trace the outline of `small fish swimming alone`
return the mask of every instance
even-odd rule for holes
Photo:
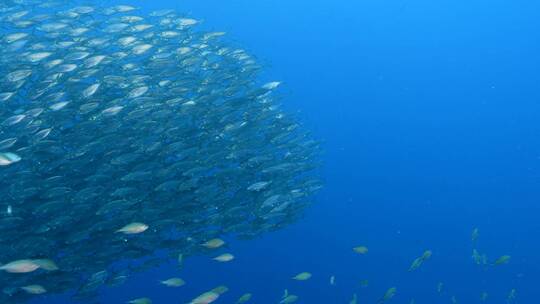
[[[168,287],[179,287],[185,285],[185,281],[183,279],[174,277],[176,278],[172,278],[162,281],[161,280],[161,285],[162,284]]]
[[[292,279],[299,281],[304,281],[310,279],[312,276],[312,274],[308,272],[301,272],[293,277]]]
[[[492,264],[495,265],[499,265],[508,264],[511,258],[512,257],[508,255],[504,255],[500,257]]]
[[[432,251],[428,250],[426,250],[421,256],[415,259],[409,268],[409,272],[416,270],[427,260],[431,258],[432,254]]]
[[[368,253],[368,248],[365,246],[356,246],[358,247],[354,247],[353,249],[356,253],[360,254],[364,254]]]

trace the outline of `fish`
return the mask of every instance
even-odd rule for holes
[[[274,81],[273,82],[269,82],[263,85],[262,88],[263,88],[267,90],[273,90],[277,88],[281,83],[282,82]]]
[[[388,289],[383,296],[378,302],[379,303],[384,303],[393,298],[395,295],[397,291],[397,289],[396,287],[392,287]]]
[[[46,293],[47,291],[44,287],[40,285],[35,284],[33,285],[29,285],[21,287],[21,289],[29,294],[33,294],[36,295]]]
[[[354,247],[353,249],[356,253],[361,254],[366,254],[368,252],[368,248],[365,246],[356,246],[358,247]]]
[[[128,301],[127,303],[132,304],[152,304],[152,300],[150,298],[142,297],[144,298],[139,298]]]
[[[423,263],[423,259],[421,258],[416,258],[412,263],[408,270],[409,272],[417,270]]]
[[[213,258],[213,260],[220,262],[227,262],[231,261],[235,258],[232,254],[228,253],[225,253]]]
[[[432,251],[430,250],[425,250],[422,255],[414,260],[408,270],[409,272],[417,270],[426,260],[430,259],[432,255]]]
[[[203,243],[202,246],[207,248],[210,249],[215,249],[220,247],[224,245],[225,243],[224,241],[218,238],[213,238],[215,239],[211,239]]]
[[[129,234],[137,234],[141,233],[145,231],[149,228],[149,226],[143,223],[138,222],[135,222],[128,224],[121,228],[115,231],[118,233]]]
[[[493,263],[493,265],[499,265],[508,264],[510,262],[511,256],[507,255],[504,255],[496,259]]]
[[[8,166],[18,162],[22,160],[22,158],[18,155],[14,153],[8,152],[0,152],[0,166]]]
[[[308,272],[301,272],[293,277],[292,279],[299,281],[304,281],[310,279],[312,276],[312,274]]]
[[[193,304],[207,304],[212,303],[218,299],[219,298],[219,294],[215,292],[211,291],[210,291],[203,293],[195,298],[188,303]]]
[[[251,300],[252,296],[252,294],[250,293],[246,293],[239,297],[239,298],[236,302],[236,304],[240,304],[245,303]]]
[[[281,108],[281,81],[260,81],[266,67],[221,30],[207,31],[201,28],[202,19],[172,10],[147,12],[131,5],[79,4],[72,1],[9,0],[0,4],[0,101],[2,105],[0,112],[0,187],[2,194],[0,225],[2,242],[11,244],[9,250],[0,251],[0,271],[11,273],[0,277],[0,284],[11,293],[0,293],[0,303],[25,303],[32,296],[20,288],[42,282],[47,295],[71,293],[76,301],[93,301],[101,287],[123,284],[132,274],[167,263],[166,256],[184,263],[184,257],[201,255],[225,246],[224,237],[248,239],[283,228],[297,221],[305,210],[314,203],[315,194],[323,187],[319,172],[321,153],[320,142],[294,114],[294,110]]]
[[[22,260],[18,260],[10,262],[1,266],[0,265],[0,270],[2,270],[9,273],[27,273],[32,272],[40,268],[39,264],[34,262],[33,260],[25,259],[20,259]]]
[[[179,278],[176,277],[161,281],[160,280],[161,284],[162,284],[168,287],[179,287],[185,285],[185,281],[184,280],[180,278]]]

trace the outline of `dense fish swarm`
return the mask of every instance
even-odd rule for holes
[[[311,172],[317,165],[318,146],[290,115],[281,110],[273,94],[280,82],[256,84],[260,67],[248,53],[224,41],[221,32],[196,31],[198,21],[170,11],[158,11],[145,15],[128,5],[101,7],[61,3],[0,0],[0,243],[0,303],[18,303],[40,294],[73,291],[77,298],[91,298],[100,286],[122,283],[130,273],[155,265],[172,256],[186,256],[210,251],[216,239],[225,234],[248,238],[284,226],[297,218],[321,184]]]

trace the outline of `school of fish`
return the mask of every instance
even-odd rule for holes
[[[316,173],[320,146],[292,115],[281,109],[277,92],[281,82],[259,82],[261,67],[252,55],[226,40],[223,32],[210,32],[198,29],[201,22],[171,10],[144,13],[129,5],[79,4],[75,1],[0,0],[0,224],[2,249],[0,253],[0,303],[20,303],[44,293],[73,292],[76,300],[93,298],[101,286],[121,284],[133,273],[159,264],[172,256],[180,261],[186,256],[207,253],[221,245],[219,237],[226,234],[248,239],[296,221],[321,185]],[[227,290],[219,287],[204,294],[191,303],[211,303]],[[177,287],[185,284],[179,277],[162,280],[164,286]],[[230,262],[235,256],[227,252],[214,258],[218,262]],[[130,303],[148,303],[149,299],[141,298]],[[247,302],[252,295],[244,295],[238,302]],[[293,296],[289,294],[283,303],[291,303]],[[157,256],[156,251],[167,252],[168,256]]]

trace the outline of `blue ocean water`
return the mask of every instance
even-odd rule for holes
[[[532,1],[374,1],[327,0],[313,1],[186,0],[182,1],[158,0],[152,1],[134,0],[129,3],[147,11],[165,8],[173,8],[203,20],[206,28],[226,31],[231,39],[247,49],[266,65],[263,79],[283,81],[283,101],[289,110],[294,111],[323,143],[323,167],[320,173],[326,184],[300,222],[248,242],[227,238],[229,249],[237,257],[232,263],[216,264],[208,256],[189,258],[180,272],[174,262],[130,278],[124,286],[103,289],[98,303],[122,303],[137,297],[149,297],[156,303],[185,303],[202,292],[222,284],[230,288],[216,303],[233,303],[245,292],[253,293],[252,303],[279,303],[284,289],[299,296],[298,303],[348,303],[356,292],[359,303],[377,303],[388,288],[396,286],[397,294],[389,303],[449,303],[453,295],[461,303],[480,303],[481,292],[488,292],[487,303],[506,303],[510,290],[516,288],[516,303],[535,303],[540,296],[537,279],[540,274],[540,249],[536,237],[540,232],[538,201],[540,170],[540,105],[539,101],[540,39],[536,39],[540,4]],[[512,256],[509,265],[479,266],[472,261],[471,231],[479,228],[478,250],[487,254],[491,262],[503,254]],[[181,276],[188,284],[178,289],[165,288],[156,282],[172,276]],[[433,257],[414,273],[407,271],[413,260],[429,248]],[[34,303],[73,303],[69,298],[50,296]],[[295,282],[290,278],[301,271],[309,271],[314,275],[309,281]],[[351,248],[364,244],[370,251],[364,255],[357,255]],[[438,282],[444,283],[443,293],[436,292]],[[331,275],[336,277],[336,285],[328,284]],[[360,280],[370,280],[367,287],[361,287]]]

